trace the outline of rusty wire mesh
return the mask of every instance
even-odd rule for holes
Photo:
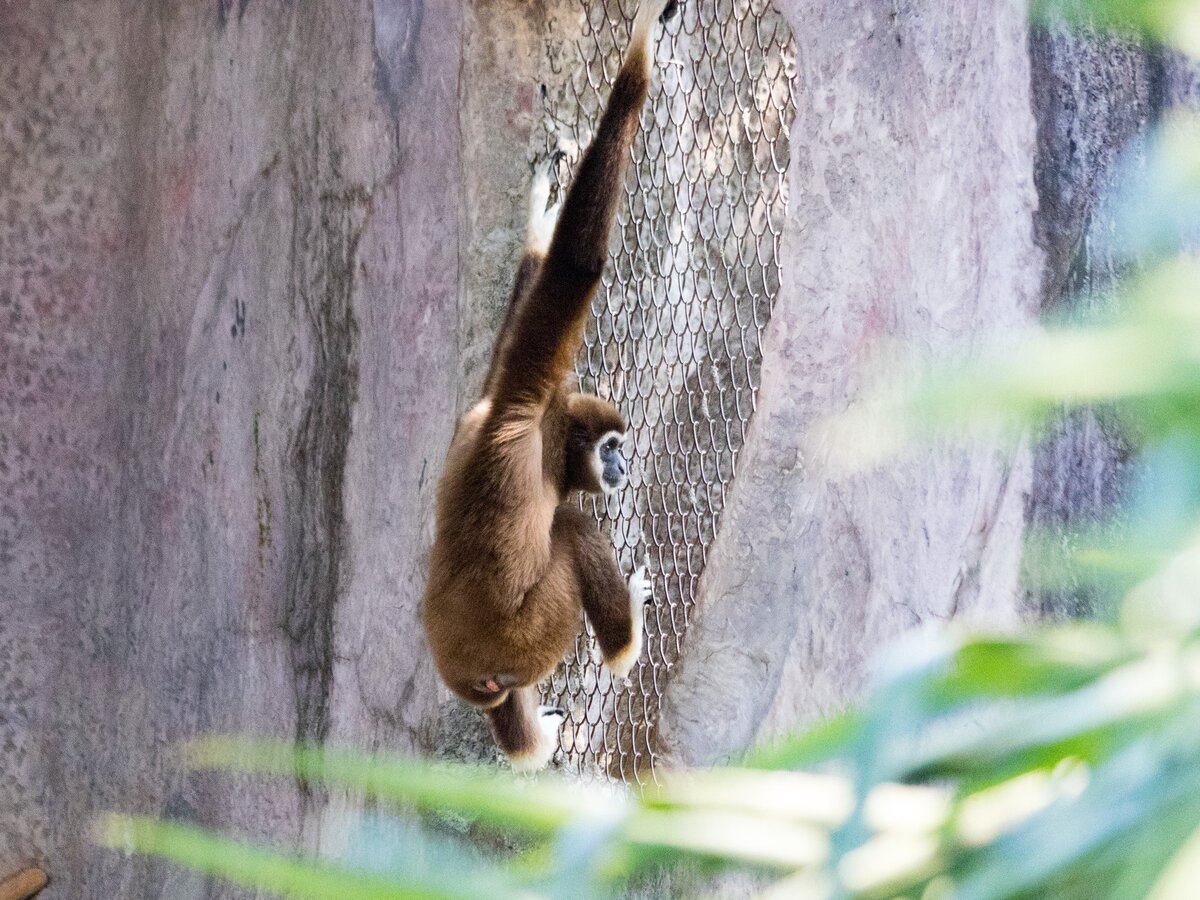
[[[764,0],[689,0],[658,45],[659,83],[646,110],[608,273],[593,308],[594,320],[577,368],[582,388],[614,400],[631,423],[631,481],[619,495],[595,502],[595,514],[610,531],[624,572],[645,560],[654,581],[655,603],[647,613],[645,649],[627,684],[614,683],[593,659],[594,638],[585,633],[547,687],[548,700],[566,709],[561,763],[580,772],[636,781],[655,777],[655,725],[667,677],[679,656],[698,585],[755,403],[761,357],[759,341],[778,290],[780,233],[785,214],[788,131],[794,111],[795,46],[785,20]],[[568,149],[586,146],[620,64],[637,0],[590,0],[583,5],[577,62],[546,100],[552,139]]]

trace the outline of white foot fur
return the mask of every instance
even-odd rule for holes
[[[641,654],[643,645],[644,618],[646,605],[652,598],[652,583],[647,574],[647,567],[643,563],[630,577],[628,582],[630,608],[632,624],[632,637],[630,645],[610,659],[605,660],[605,664],[615,679],[625,679]]]
[[[566,715],[560,708],[539,705],[537,713],[537,723],[540,736],[536,747],[526,753],[509,756],[510,766],[514,772],[526,773],[540,770],[548,764],[559,744],[559,731]]]

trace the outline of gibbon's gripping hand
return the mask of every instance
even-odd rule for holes
[[[647,571],[647,567],[643,562],[628,579],[629,610],[631,626],[631,639],[629,645],[609,659],[604,659],[600,649],[596,647],[595,660],[598,663],[602,661],[615,680],[626,679],[640,656],[643,646],[645,610],[653,601],[653,586]]]

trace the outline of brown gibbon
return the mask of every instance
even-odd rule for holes
[[[544,171],[535,176],[528,237],[480,401],[458,422],[438,486],[436,531],[422,616],[427,639],[440,675],[453,692],[484,711],[496,741],[516,770],[544,767],[556,749],[563,711],[539,706],[536,686],[562,659],[580,631],[582,610],[595,632],[602,659],[614,677],[625,677],[641,653],[644,609],[651,592],[644,565],[626,581],[617,566],[611,544],[572,499],[578,492],[605,493],[621,489],[627,478],[623,449],[627,422],[610,402],[572,390],[567,379],[582,342],[585,320],[602,275],[632,145],[651,80],[655,24],[675,12],[675,0],[641,0],[628,49],[596,132],[559,209],[546,211],[548,180]]]

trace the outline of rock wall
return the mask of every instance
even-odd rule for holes
[[[706,762],[726,757],[756,740],[841,708],[861,690],[870,654],[897,634],[920,623],[965,618],[994,622],[1013,621],[1020,606],[1017,578],[1030,466],[1026,452],[1013,456],[983,439],[964,449],[937,448],[895,460],[870,473],[843,475],[805,456],[800,448],[813,424],[852,405],[870,379],[870,360],[894,341],[935,354],[963,353],[977,340],[1028,322],[1037,310],[1037,277],[1042,257],[1033,241],[1035,128],[1029,101],[1029,68],[1023,3],[967,2],[932,13],[913,4],[838,3],[795,0],[780,3],[798,41],[797,114],[791,130],[790,210],[782,251],[782,286],[763,343],[763,379],[759,404],[700,588],[701,599],[679,667],[667,687],[660,728],[661,749],[677,761]]]
[[[1034,235],[1046,258],[1041,287],[1041,306],[1051,317],[1072,319],[1102,311],[1138,260],[1110,238],[1116,231],[1114,196],[1121,182],[1144,165],[1147,134],[1170,108],[1200,102],[1200,74],[1180,56],[1053,21],[1031,30],[1032,97],[1038,124],[1038,153],[1034,172],[1040,200]],[[1101,409],[1084,409],[1062,416],[1036,451],[1028,520],[1037,529],[1100,529],[1117,517],[1136,479],[1136,456],[1115,417]],[[1029,608],[1049,617],[1104,614],[1103,600],[1089,583],[1068,578],[1065,587],[1030,591]]]
[[[764,386],[730,505],[701,584],[702,614],[690,631],[683,664],[669,685],[661,728],[664,753],[684,761],[709,761],[845,706],[861,688],[871,653],[907,627],[961,617],[1000,624],[1021,615],[1084,615],[1102,612],[1087,586],[1051,591],[1029,589],[1019,581],[1020,541],[1029,526],[1087,528],[1119,516],[1136,471],[1131,446],[1110,416],[1093,409],[1065,415],[1036,447],[1009,454],[980,440],[961,452],[938,450],[897,461],[875,472],[847,478],[822,469],[797,451],[814,421],[852,405],[867,372],[865,356],[890,340],[940,355],[964,352],[1041,313],[1079,315],[1097,309],[1135,264],[1112,245],[1113,193],[1120,176],[1144,157],[1143,138],[1167,108],[1197,102],[1198,71],[1179,58],[1063,23],[1026,27],[1021,4],[967,4],[936,18],[903,3],[882,18],[868,3],[834,14],[813,3],[781,3],[800,42],[799,118],[793,128],[791,232],[784,253],[784,283],[764,345]]]
[[[416,614],[431,523],[433,481],[452,426],[457,380],[459,213],[457,90],[461,23],[457,5],[398,0],[331,3],[248,0],[167,4],[107,2],[89,4],[6,4],[0,14],[0,271],[0,422],[0,774],[0,871],[41,860],[54,878],[48,898],[218,896],[226,889],[89,845],[88,824],[103,810],[164,813],[311,848],[320,842],[325,800],[298,787],[185,776],[174,763],[174,747],[189,734],[231,731],[404,750],[429,746],[435,726],[436,679],[421,646]]]

